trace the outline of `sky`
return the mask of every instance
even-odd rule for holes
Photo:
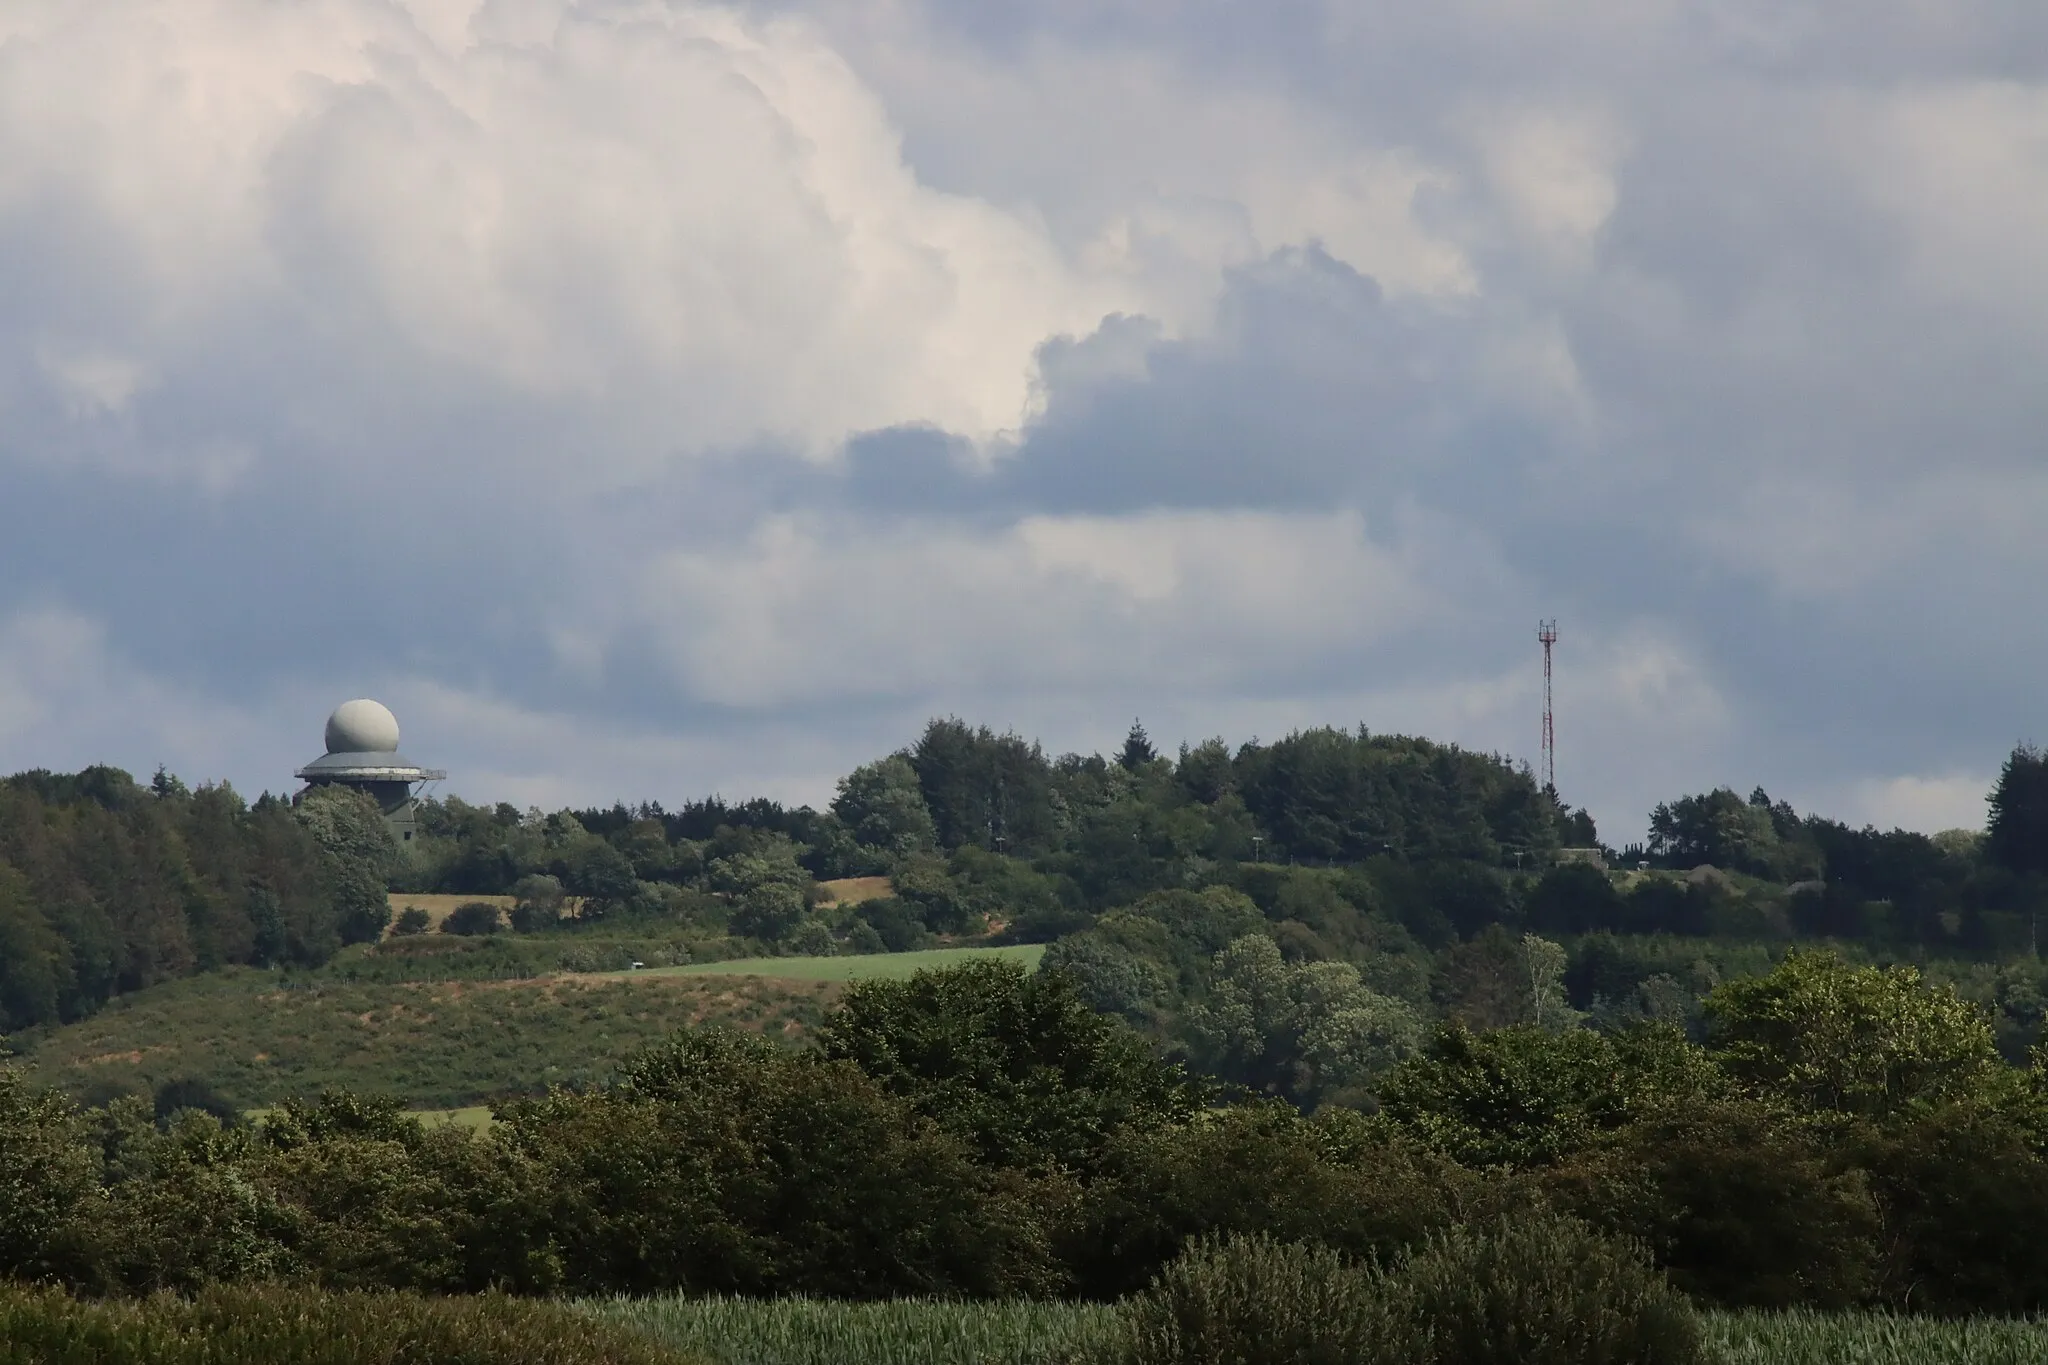
[[[2035,0],[850,0],[722,5],[545,0],[0,0],[0,770],[113,765],[287,791],[337,701],[374,695],[397,711],[411,758],[452,770],[444,792],[539,806],[757,794],[821,804],[838,776],[951,714],[1078,752],[1112,749],[1136,716],[1162,746],[1357,725],[1538,759],[1542,618],[1556,618],[1557,783],[1614,844],[1640,835],[1654,803],[1723,784],[1880,827],[1971,827],[2011,746],[2043,737],[2048,536],[2048,7]]]

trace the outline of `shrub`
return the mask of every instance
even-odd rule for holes
[[[433,1362],[448,1365],[683,1365],[694,1360],[562,1306],[487,1296],[465,1299],[433,1299],[401,1294],[327,1294],[298,1286],[207,1290],[191,1300],[162,1296],[131,1302],[82,1303],[57,1292],[0,1287],[0,1339],[8,1365],[365,1365],[369,1362]]]
[[[470,901],[457,906],[441,924],[440,933],[469,936],[495,934],[502,926],[502,913],[496,905],[482,901]]]
[[[398,916],[391,931],[395,935],[409,936],[423,933],[429,928],[430,918],[427,911],[417,906],[407,906]]]
[[[81,1142],[80,1120],[73,1106],[53,1093],[31,1087],[19,1070],[0,1066],[0,1275],[35,1277],[51,1273],[65,1257],[62,1242],[66,1223],[94,1186],[96,1164]]]
[[[1645,1241],[1685,1292],[1727,1306],[1777,1307],[1801,1304],[1838,1308],[1866,1300],[1877,1282],[1884,1228],[1863,1171],[1843,1168],[1808,1126],[1786,1121],[1755,1102],[1721,1101],[1660,1113],[1617,1133],[1609,1145],[1582,1154],[1544,1177],[1554,1201],[1602,1229]]]
[[[1409,1326],[1377,1272],[1326,1248],[1278,1242],[1262,1234],[1245,1238],[1200,1241],[1166,1268],[1146,1291],[1127,1303],[1122,1337],[1109,1354],[1118,1365],[1390,1365],[1418,1359],[1397,1349],[1408,1344]]]
[[[1110,1297],[1138,1290],[1191,1241],[1205,1236],[1264,1233],[1285,1241],[1321,1244],[1356,1257],[1390,1260],[1454,1221],[1493,1212],[1518,1194],[1511,1182],[1485,1179],[1414,1143],[1390,1138],[1385,1126],[1340,1109],[1308,1121],[1287,1105],[1275,1102],[1220,1110],[1198,1121],[1157,1131],[1125,1130],[1110,1143],[1099,1177],[1089,1182],[1062,1229],[1061,1252],[1078,1290],[1087,1296]]]
[[[820,1035],[825,1056],[851,1061],[886,1089],[971,1145],[987,1164],[1006,1167],[1091,1169],[1113,1135],[1124,1128],[1155,1129],[1184,1119],[1194,1112],[1201,1096],[1179,1067],[1159,1062],[1141,1036],[1121,1022],[1093,1012],[1063,974],[1028,974],[1016,964],[984,960],[942,971],[920,971],[907,981],[866,981],[853,984]]]
[[[1574,1218],[1542,1214],[1476,1226],[1457,1226],[1437,1235],[1403,1263],[1396,1278],[1412,1328],[1411,1349],[1427,1341],[1427,1354],[1416,1351],[1408,1358],[1429,1360],[1432,1365],[1693,1365],[1703,1359],[1701,1327],[1690,1305],[1654,1269],[1641,1245],[1602,1237]]]
[[[1036,1216],[1013,1181],[997,1180],[975,1166],[968,1149],[854,1067],[732,1031],[690,1030],[622,1062],[619,1083],[609,1091],[511,1104],[501,1109],[491,1137],[533,1161],[542,1173],[544,1227],[557,1244],[570,1288],[589,1292],[644,1292],[661,1289],[752,1294],[800,1293],[852,1298],[915,1294],[1015,1295],[1046,1291],[1055,1276]]]
[[[543,874],[531,874],[520,879],[511,887],[515,902],[510,917],[512,927],[519,932],[536,932],[553,926],[559,922],[564,903],[564,890],[561,882],[555,877]]]

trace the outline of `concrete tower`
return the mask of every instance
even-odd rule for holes
[[[419,767],[398,753],[400,730],[391,711],[375,700],[358,699],[343,702],[328,719],[325,731],[325,755],[295,772],[311,788],[328,784],[346,785],[367,793],[380,807],[396,842],[411,843],[415,832],[415,789],[421,784],[446,778],[445,771]]]

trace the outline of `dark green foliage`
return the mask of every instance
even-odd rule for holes
[[[1498,759],[1414,739],[1319,729],[1298,732],[1271,746],[1248,745],[1237,755],[1233,773],[1249,810],[1283,850],[1298,858],[1321,862],[1361,862],[1385,851],[1417,860],[1470,859],[1496,864],[1504,847],[1530,852],[1557,846],[1554,803],[1542,798],[1529,775]]]
[[[72,776],[28,772],[0,783],[0,1032],[83,1017],[115,995],[188,973],[230,963],[318,963],[339,947],[340,889],[318,846],[282,803],[267,799],[250,808],[228,787],[186,788],[166,781],[155,795],[116,770],[100,768]]]
[[[497,933],[504,927],[503,914],[498,905],[481,901],[472,901],[456,906],[441,923],[440,932],[460,936],[477,936]]]
[[[1127,1305],[1121,1337],[1107,1357],[1119,1365],[1406,1365],[1428,1359],[1407,1349],[1414,1344],[1399,1302],[1374,1270],[1354,1264],[1328,1248],[1280,1242],[1261,1234],[1236,1239],[1200,1239]]]
[[[936,844],[937,833],[914,767],[906,756],[899,753],[874,763],[861,766],[840,781],[831,809],[859,844],[898,858],[931,849]]]
[[[1136,771],[1155,761],[1159,756],[1141,722],[1135,718],[1118,755],[1118,762],[1126,771]]]
[[[891,896],[864,901],[854,908],[856,916],[873,930],[888,952],[913,951],[931,946],[933,938],[915,907],[902,899]]]
[[[610,844],[599,840],[586,840],[575,845],[562,855],[558,865],[562,884],[569,893],[585,899],[584,913],[597,916],[617,911],[630,902],[636,893],[638,884],[631,859]]]
[[[1640,1246],[1604,1238],[1574,1219],[1527,1214],[1482,1225],[1453,1227],[1435,1236],[1399,1267],[1395,1277],[1414,1332],[1406,1359],[1441,1365],[1695,1365],[1705,1359],[1700,1325],[1689,1303],[1668,1285]]]
[[[1704,1052],[1667,1027],[1647,1026],[1612,1036],[1580,1030],[1553,1033],[1522,1025],[1478,1034],[1455,1022],[1441,1028],[1422,1055],[1401,1064],[1379,1087],[1382,1112],[1424,1141],[1469,1165],[1537,1166],[1553,1162],[1638,1119],[1667,1108],[1697,1104],[1726,1087]]]
[[[851,1061],[891,1092],[970,1144],[983,1161],[999,1167],[1090,1169],[1114,1135],[1127,1128],[1152,1129],[1187,1118],[1198,1096],[1180,1069],[1160,1063],[1140,1037],[1082,1001],[1072,980],[1058,972],[1031,974],[1008,962],[980,962],[941,972],[920,972],[908,981],[857,982],[819,1035],[826,1057]]]
[[[1267,1103],[1232,1107],[1188,1125],[1151,1132],[1127,1132],[1112,1143],[1097,1178],[1086,1187],[1062,1235],[1063,1255],[1078,1290],[1091,1297],[1110,1298],[1139,1289],[1192,1240],[1208,1235],[1268,1233],[1282,1241],[1318,1243],[1356,1256],[1387,1259],[1452,1221],[1517,1197],[1509,1186],[1482,1178],[1384,1128],[1339,1109],[1310,1121],[1286,1105]]]
[[[0,1277],[39,1278],[68,1270],[72,1220],[96,1184],[96,1163],[84,1142],[85,1130],[73,1106],[56,1095],[30,1086],[18,1070],[0,1065]]]
[[[803,891],[795,885],[777,881],[762,881],[740,896],[729,912],[728,921],[734,933],[770,943],[782,941],[792,933],[804,919],[807,907]]]
[[[2043,1128],[2030,1106],[1965,1103],[1939,1107],[1914,1116],[1906,1125],[1873,1138],[1862,1156],[1885,1226],[1887,1298],[1919,1310],[1954,1314],[2035,1312],[2048,1300],[2048,1242],[2040,1234],[2048,1215],[2048,1162],[2042,1161]]]
[[[153,1110],[158,1123],[163,1123],[182,1110],[191,1110],[207,1114],[228,1125],[240,1122],[240,1110],[231,1100],[203,1078],[182,1077],[165,1082],[157,1087],[153,1097]]]
[[[996,1295],[1044,1290],[1053,1272],[1031,1211],[1010,1188],[974,1166],[966,1147],[847,1063],[794,1053],[741,1035],[711,1030],[688,1033],[626,1062],[616,1089],[518,1104],[500,1112],[503,1140],[542,1173],[536,1214],[557,1246],[568,1286],[603,1292],[682,1288],[693,1292],[804,1293],[846,1297],[957,1293]]]
[[[1613,1134],[1607,1142],[1576,1155],[1546,1176],[1546,1187],[1557,1201],[1603,1229],[1640,1239],[1652,1248],[1681,1288],[1706,1300],[1730,1305],[1772,1307],[1802,1304],[1838,1307],[1870,1300],[1879,1290],[1881,1221],[1864,1173],[1847,1164],[1815,1129],[1785,1120],[1755,1102],[1724,1100],[1665,1108]]]
[[[1013,734],[997,735],[987,727],[973,728],[958,719],[933,720],[909,754],[940,845],[948,849],[968,844],[1020,852],[1046,849],[1053,840],[1056,824],[1052,801],[1053,773],[1040,747]]]
[[[427,911],[417,906],[408,906],[399,913],[392,927],[392,933],[397,936],[409,936],[424,933],[430,927],[430,917]]]
[[[1092,935],[1072,935],[1050,945],[1040,963],[1040,971],[1061,973],[1071,981],[1082,1002],[1095,1011],[1137,1020],[1160,995],[1166,985],[1163,975],[1148,962],[1122,946]]]
[[[1542,934],[1583,934],[1602,930],[1619,931],[1628,928],[1624,901],[1604,871],[1585,863],[1572,862],[1553,867],[1543,875],[1524,903],[1523,916],[1528,928]]]
[[[1990,798],[1990,817],[1985,851],[1997,865],[2017,873],[2048,874],[2048,757],[2039,748],[2024,744],[2016,747],[2006,760]]]
[[[360,790],[338,784],[327,784],[313,788],[299,800],[295,813],[320,847],[324,868],[334,896],[337,928],[343,943],[371,942],[380,937],[391,922],[387,888],[397,864],[397,851],[377,803]]]
[[[9,1365],[695,1365],[695,1358],[673,1353],[628,1330],[603,1324],[565,1307],[492,1296],[469,1299],[426,1298],[397,1294],[331,1294],[299,1287],[211,1288],[190,1299],[163,1296],[132,1303],[82,1303],[55,1291],[0,1287],[0,1360]]]

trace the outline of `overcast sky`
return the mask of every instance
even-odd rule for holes
[[[452,769],[448,791],[523,804],[758,795],[822,802],[836,776],[950,713],[1082,751],[1114,746],[1135,714],[1162,744],[1360,723],[1536,759],[1542,617],[1557,617],[1558,783],[1618,844],[1657,800],[1728,783],[1852,819],[1931,830],[1982,822],[1982,794],[2015,740],[2048,737],[2048,536],[2048,7],[2039,0],[1030,0],[855,0],[731,6],[521,0],[0,0],[0,770],[107,763],[286,790],[339,699],[373,694],[398,712],[412,758]]]

